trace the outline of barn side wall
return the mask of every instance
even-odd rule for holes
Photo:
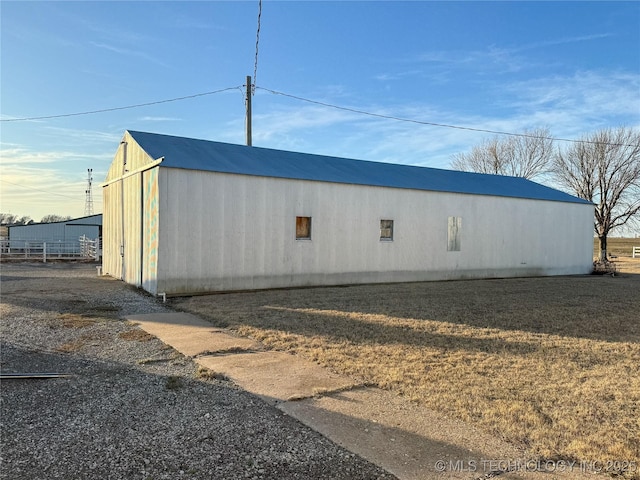
[[[591,205],[497,197],[433,192],[246,176],[166,168],[160,168],[158,179],[159,210],[158,263],[156,293],[179,294],[217,291],[318,285],[573,274],[589,273],[592,265],[592,231],[593,209]],[[312,235],[310,240],[296,240],[296,216],[312,217]],[[393,241],[380,241],[380,223],[381,219],[394,220]]]
[[[93,240],[100,236],[100,227],[97,225],[85,225],[75,224],[68,222],[56,222],[52,223],[10,226],[9,231],[9,239],[15,241],[32,241],[55,242],[78,242],[81,236],[85,236]]]

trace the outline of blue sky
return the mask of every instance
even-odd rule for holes
[[[326,107],[275,94],[269,90],[347,108],[425,122],[511,132],[547,126],[555,137],[572,139],[605,127],[640,126],[640,2],[352,2],[262,1],[256,88],[253,98],[253,144],[257,146],[378,161],[448,168],[453,154],[469,150],[492,134],[390,120]],[[101,186],[124,131],[130,129],[244,144],[244,77],[254,74],[258,9],[258,0],[247,2],[188,1],[34,2],[1,1],[0,211],[39,219],[48,214],[83,216],[87,168],[94,169],[94,210],[101,212]],[[68,114],[141,104],[219,90],[223,91],[185,100],[96,114],[23,121],[14,119]]]

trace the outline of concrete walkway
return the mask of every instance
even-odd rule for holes
[[[242,388],[258,396],[342,446],[390,472],[402,480],[445,479],[479,479],[497,476],[501,479],[551,480],[555,479],[578,480],[595,478],[579,464],[548,463],[545,468],[512,446],[459,421],[451,420],[389,392],[362,385],[350,378],[335,374],[303,358],[281,352],[265,351],[260,343],[247,338],[235,336],[190,313],[169,313],[127,316],[127,319],[201,365],[226,376]],[[509,472],[497,472],[511,468]]]

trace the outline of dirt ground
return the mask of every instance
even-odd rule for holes
[[[13,480],[86,479],[154,479],[224,480],[249,479],[345,479],[390,479],[394,477],[226,380],[198,370],[194,362],[122,318],[126,315],[168,312],[161,301],[110,277],[97,277],[95,265],[66,263],[1,263],[0,268],[0,365],[3,373],[66,373],[68,377],[45,379],[3,379],[0,390],[0,479]]]

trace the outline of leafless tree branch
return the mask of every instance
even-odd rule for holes
[[[523,136],[515,136],[506,138],[494,137],[473,148],[471,152],[454,155],[452,162],[452,168],[458,170],[523,177],[530,179],[542,174],[546,173],[553,154],[553,141],[548,128],[541,128],[524,132]]]

